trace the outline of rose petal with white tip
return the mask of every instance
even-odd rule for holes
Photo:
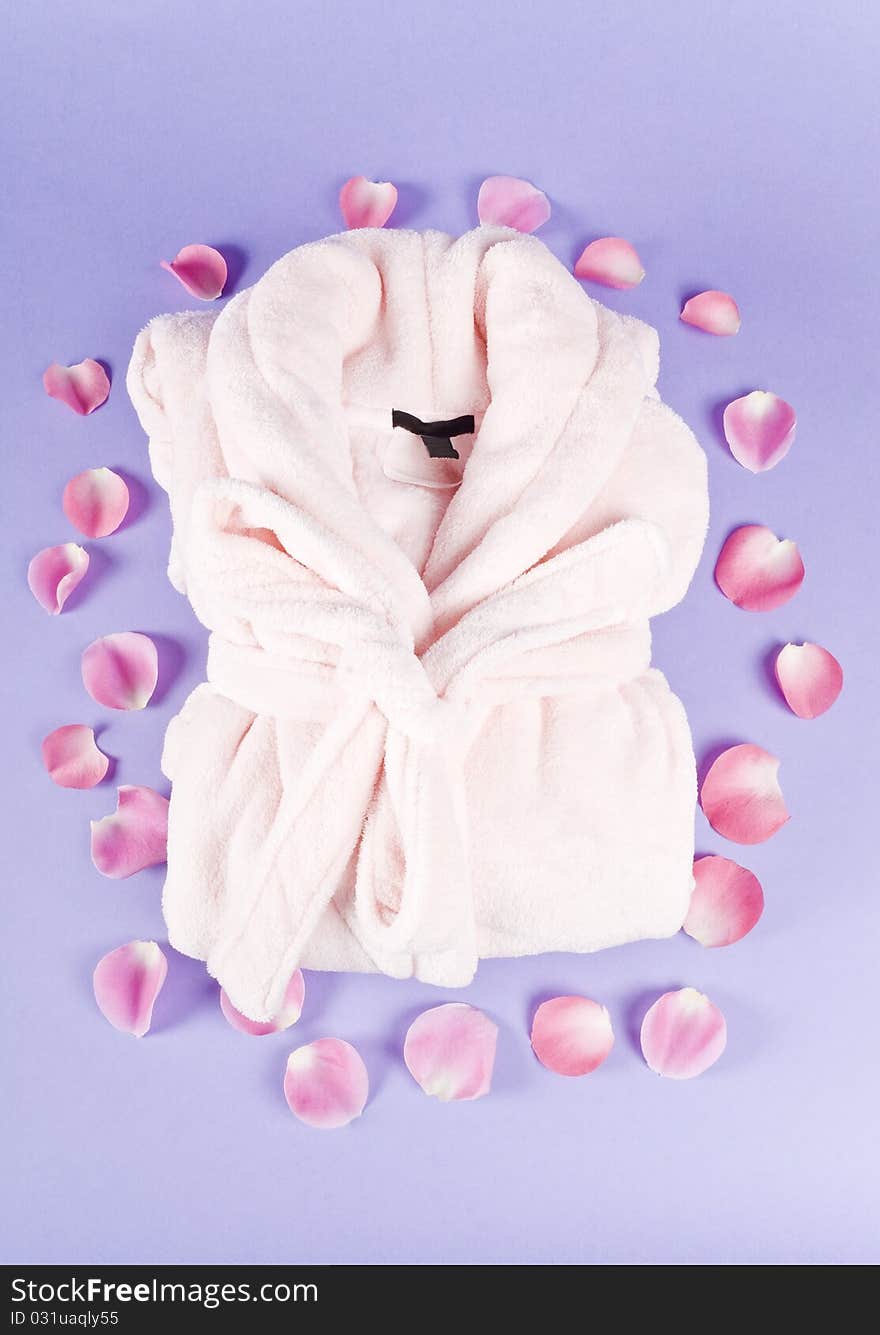
[[[150,1028],[154,1004],[167,976],[167,959],[156,942],[137,940],[122,946],[108,953],[100,960],[93,973],[93,985],[96,1002],[103,1015],[114,1028],[137,1037],[143,1037]]]
[[[222,293],[228,277],[227,264],[222,254],[211,246],[198,243],[184,246],[172,261],[160,260],[160,266],[175,276],[189,293],[198,299],[208,301],[218,298]]]
[[[611,1050],[614,1040],[612,1024],[607,1009],[595,1001],[582,996],[561,996],[543,1002],[538,1008],[533,1021],[531,1033],[531,1044],[537,1058],[549,1070],[560,1075],[574,1077],[589,1074],[604,1062]]]
[[[780,540],[770,529],[760,525],[744,525],[733,531],[724,542],[715,566],[714,577],[721,592],[737,606],[747,611],[770,611],[790,601],[798,591],[805,576],[805,568],[796,543],[789,539]]]
[[[741,326],[741,316],[736,302],[728,293],[717,290],[706,290],[692,297],[686,301],[680,314],[681,321],[710,334],[718,336],[731,336],[736,334]]]
[[[506,226],[524,233],[533,233],[551,217],[551,207],[546,195],[529,181],[505,175],[499,175],[486,178],[480,186],[477,208],[480,223]]]
[[[638,253],[628,241],[618,237],[605,237],[595,240],[586,246],[575,265],[574,272],[576,277],[620,290],[628,290],[640,284],[645,276],[645,271]]]
[[[800,645],[789,643],[782,648],[775,660],[775,675],[785,700],[794,714],[803,719],[814,719],[829,710],[840,694],[843,684],[843,670],[837,659],[826,649],[816,644],[806,642]]]
[[[674,1079],[689,1079],[701,1074],[716,1062],[725,1049],[727,1036],[725,1019],[721,1011],[703,994],[690,986],[665,993],[650,1007],[643,1020],[640,1038],[643,1055],[650,1069],[660,1075]]]
[[[30,589],[35,598],[50,615],[60,614],[65,603],[70,595],[86,575],[89,564],[89,557],[85,549],[73,542],[42,549],[32,558],[28,566],[27,581]]]
[[[786,456],[795,438],[796,414],[791,405],[771,392],[756,390],[727,404],[723,414],[723,431],[732,454],[743,467],[754,473],[765,471],[773,467]]]
[[[82,679],[89,694],[100,704],[119,710],[139,710],[146,707],[156,687],[158,679],[158,654],[155,644],[148,636],[135,632],[118,632],[96,639],[83,651],[81,662]]]
[[[398,189],[390,182],[377,182],[369,180],[361,175],[349,179],[340,190],[339,201],[342,216],[348,229],[377,228],[383,227],[395,209],[398,199]]]
[[[695,884],[682,930],[705,947],[721,947],[735,943],[748,934],[760,919],[764,906],[764,896],[760,882],[752,872],[729,859],[715,854],[695,859],[693,868]]]
[[[123,521],[129,508],[129,491],[124,479],[108,467],[87,470],[73,477],[67,484],[63,492],[62,503],[64,512],[71,524],[87,537],[95,539],[107,536],[115,531]]]
[[[703,781],[700,794],[700,804],[710,824],[722,836],[740,844],[749,845],[765,842],[790,819],[778,780],[780,760],[755,744],[740,744],[727,749],[714,761]]]
[[[79,415],[88,415],[103,404],[109,396],[110,382],[105,369],[94,359],[88,358],[79,363],[69,366],[52,363],[43,374],[44,389],[49,396],[63,403]]]
[[[301,1015],[305,993],[305,985],[302,971],[297,968],[290,980],[280,1010],[270,1021],[253,1021],[234,1007],[224,989],[220,989],[220,1008],[229,1025],[239,1031],[252,1036],[263,1036],[285,1030],[297,1022]]]
[[[91,855],[94,865],[101,874],[114,879],[126,878],[145,868],[166,861],[169,801],[150,787],[123,785],[118,788],[116,812],[91,823]]]
[[[498,1028],[482,1011],[464,1003],[446,1003],[423,1012],[410,1026],[404,1042],[404,1059],[409,1072],[427,1095],[436,1097],[442,1102],[477,1099],[489,1092],[494,1065]]]
[[[321,1129],[333,1129],[345,1126],[362,1114],[369,1093],[369,1078],[364,1062],[355,1048],[344,1040],[325,1037],[298,1048],[288,1058],[283,1085],[285,1098],[294,1115],[309,1126]]]
[[[77,789],[89,789],[100,783],[106,775],[109,765],[109,759],[97,746],[93,729],[84,724],[72,724],[57,728],[44,739],[41,748],[44,765],[53,782],[62,787]]]

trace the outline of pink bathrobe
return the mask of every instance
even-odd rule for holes
[[[128,389],[147,434],[154,476],[170,496],[174,530],[169,574],[211,633],[206,676],[168,728],[162,763],[172,787],[164,911],[172,946],[206,962],[238,1008],[257,1020],[274,1014],[293,969],[375,970],[456,987],[471,980],[480,957],[594,949],[677,931],[692,887],[694,762],[685,710],[650,661],[649,617],[682,599],[700,554],[707,524],[706,460],[688,427],[657,397],[658,346],[653,329],[595,303],[537,238],[483,226],[456,240],[436,232],[360,230],[300,247],[220,311],[157,317],[136,340]],[[391,425],[395,408],[427,421],[474,414],[476,431],[451,440],[460,458],[432,459],[420,436]]]

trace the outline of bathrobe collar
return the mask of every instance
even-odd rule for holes
[[[374,230],[353,232],[300,248],[279,261],[254,287],[229,303],[216,322],[207,356],[210,396],[229,473],[284,495],[327,534],[326,554],[347,551],[347,571],[319,570],[382,610],[421,650],[461,619],[467,612],[555,550],[611,476],[656,374],[645,348],[653,332],[592,302],[577,282],[537,239],[502,228],[481,227],[453,242],[440,234]],[[393,290],[401,247],[445,250],[450,272],[465,268],[473,278],[473,325],[462,329],[462,339],[472,341],[474,326],[485,343],[489,400],[460,483],[439,526],[423,574],[365,509],[353,484],[349,427],[342,395],[342,363],[380,331],[383,304],[408,297]],[[318,540],[314,559],[323,560]]]

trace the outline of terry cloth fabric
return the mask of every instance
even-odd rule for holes
[[[679,930],[692,887],[695,766],[685,711],[650,661],[649,618],[681,600],[701,552],[707,523],[706,464],[691,430],[657,397],[658,345],[654,330],[593,301],[539,240],[503,228],[481,227],[456,240],[434,231],[358,230],[299,247],[220,311],[157,317],[136,339],[128,389],[147,435],[154,477],[169,494],[174,527],[169,575],[211,633],[206,677],[168,727],[162,765],[172,784],[164,910],[172,946],[206,962],[237,1008],[256,1020],[274,1014],[293,969],[372,970],[454,986],[469,982],[480,958],[559,950],[583,952]],[[472,415],[475,427],[434,458],[417,431],[391,425],[394,411],[432,429]]]

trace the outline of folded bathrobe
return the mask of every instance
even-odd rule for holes
[[[154,476],[169,495],[174,526],[169,575],[211,632],[206,676],[168,727],[162,766],[172,785],[164,911],[172,946],[206,962],[238,1008],[257,1020],[274,1014],[293,969],[373,970],[453,986],[469,982],[480,958],[560,950],[581,952],[676,932],[685,916],[692,883],[695,766],[684,709],[650,661],[649,617],[681,600],[700,555],[707,523],[706,460],[689,429],[657,396],[658,347],[655,331],[592,300],[537,238],[483,226],[455,240],[437,232],[357,230],[295,249],[220,311],[157,317],[138,337],[128,375],[128,390],[148,436]],[[472,415],[471,429],[441,441],[391,423],[395,412],[425,424]]]

